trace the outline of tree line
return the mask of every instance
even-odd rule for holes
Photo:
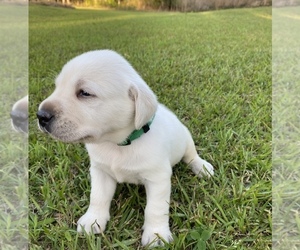
[[[48,3],[68,5],[73,5],[91,7],[108,7],[125,9],[148,10],[156,10],[185,11],[200,11],[220,9],[231,8],[254,7],[264,6],[268,6],[272,5],[272,1],[273,0],[46,0]],[[292,3],[300,1],[300,0],[275,0],[273,3],[276,2]],[[41,0],[39,0],[29,0],[33,2]]]

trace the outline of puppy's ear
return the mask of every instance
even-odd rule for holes
[[[129,96],[135,103],[135,128],[138,129],[142,128],[152,117],[155,113],[157,109],[158,103],[156,97],[149,87],[146,85],[137,85],[139,86],[134,85],[136,86],[131,86],[129,90]]]

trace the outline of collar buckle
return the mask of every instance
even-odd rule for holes
[[[120,146],[124,146],[131,145],[131,142],[136,139],[137,139],[150,130],[150,125],[152,124],[154,117],[155,116],[153,116],[150,121],[146,124],[140,129],[139,130],[135,130],[122,142],[117,145]]]

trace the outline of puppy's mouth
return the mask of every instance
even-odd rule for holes
[[[39,128],[42,132],[50,134],[50,133],[46,128],[46,127],[41,126],[39,122],[38,121],[38,126]]]
[[[93,141],[93,137],[89,135],[88,135],[81,137],[72,141],[70,141],[68,142],[75,143],[85,143]]]
[[[93,137],[88,135],[80,137],[74,136],[64,136],[62,137],[54,135],[50,133],[49,133],[53,138],[66,143],[86,143],[91,142],[93,141]]]
[[[89,135],[81,135],[73,132],[69,132],[72,130],[70,129],[64,129],[60,131],[58,129],[54,129],[51,127],[44,126],[44,127],[39,124],[38,125],[40,130],[45,133],[49,135],[53,138],[60,141],[68,143],[83,143],[90,142],[93,140],[93,136]]]
[[[53,138],[60,141],[67,143],[84,143],[92,141],[93,137],[88,135],[80,137],[76,136],[62,135],[64,136],[54,134],[47,131],[44,131],[48,134]]]
[[[93,141],[93,136],[83,131],[78,131],[78,125],[70,120],[62,117],[57,114],[55,115],[47,111],[43,110],[39,110],[37,114],[38,120],[38,126],[41,131],[48,134],[55,139],[63,142],[70,143],[84,143]]]

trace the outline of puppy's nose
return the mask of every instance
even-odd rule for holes
[[[37,113],[37,117],[39,121],[39,123],[41,127],[45,127],[50,124],[51,121],[54,117],[55,116],[48,111],[44,110],[39,110]]]

